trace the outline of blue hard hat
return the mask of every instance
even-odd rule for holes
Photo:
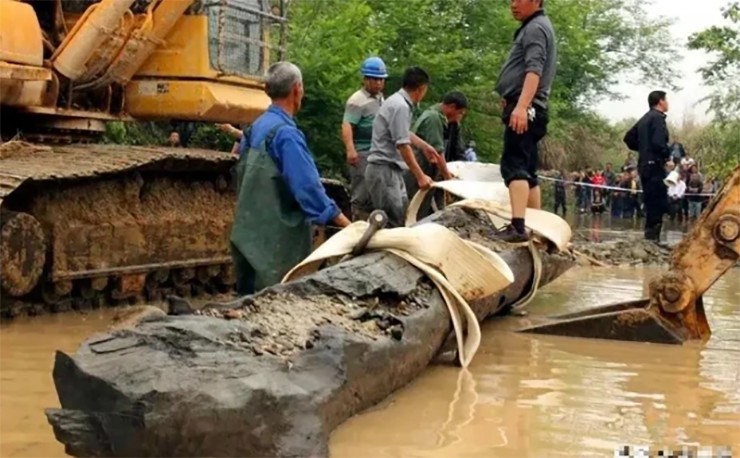
[[[362,65],[361,70],[362,75],[367,77],[376,78],[387,78],[388,76],[386,71],[386,67],[382,59],[378,57],[370,57],[365,60]]]

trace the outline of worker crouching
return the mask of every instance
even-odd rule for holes
[[[311,224],[325,225],[330,222],[339,227],[346,227],[350,222],[341,212],[336,203],[327,196],[303,133],[297,127],[293,118],[300,108],[304,92],[300,69],[290,62],[278,62],[268,69],[266,79],[266,91],[272,102],[268,109],[245,131],[237,169],[237,201],[234,221],[230,238],[232,255],[235,267],[238,295],[246,295],[278,283],[287,272],[310,254],[312,238]]]

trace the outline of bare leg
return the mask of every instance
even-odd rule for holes
[[[527,205],[528,208],[541,209],[541,195],[540,188],[541,187],[537,186],[529,189]]]
[[[524,218],[527,205],[531,195],[528,182],[525,180],[515,180],[510,183],[509,187],[509,191],[512,210],[512,218]],[[536,199],[539,206],[539,192]]]

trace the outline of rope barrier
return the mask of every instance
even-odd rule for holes
[[[641,193],[644,191],[642,189],[638,189],[632,190],[633,189],[612,186],[604,185],[596,185],[591,183],[577,182],[538,175],[537,179],[554,182],[558,182],[562,183],[569,184],[586,187],[602,189],[620,191],[618,192],[637,193]],[[713,197],[717,193],[684,193],[684,196],[692,196]]]

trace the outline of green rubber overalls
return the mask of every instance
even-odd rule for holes
[[[312,232],[303,212],[280,173],[274,161],[267,151],[269,145],[283,124],[277,124],[261,144],[252,146],[240,158],[236,166],[237,200],[234,221],[230,235],[231,249],[236,275],[238,295],[248,295],[280,282],[286,273],[310,254]],[[248,127],[243,134],[248,136],[251,132]]]

